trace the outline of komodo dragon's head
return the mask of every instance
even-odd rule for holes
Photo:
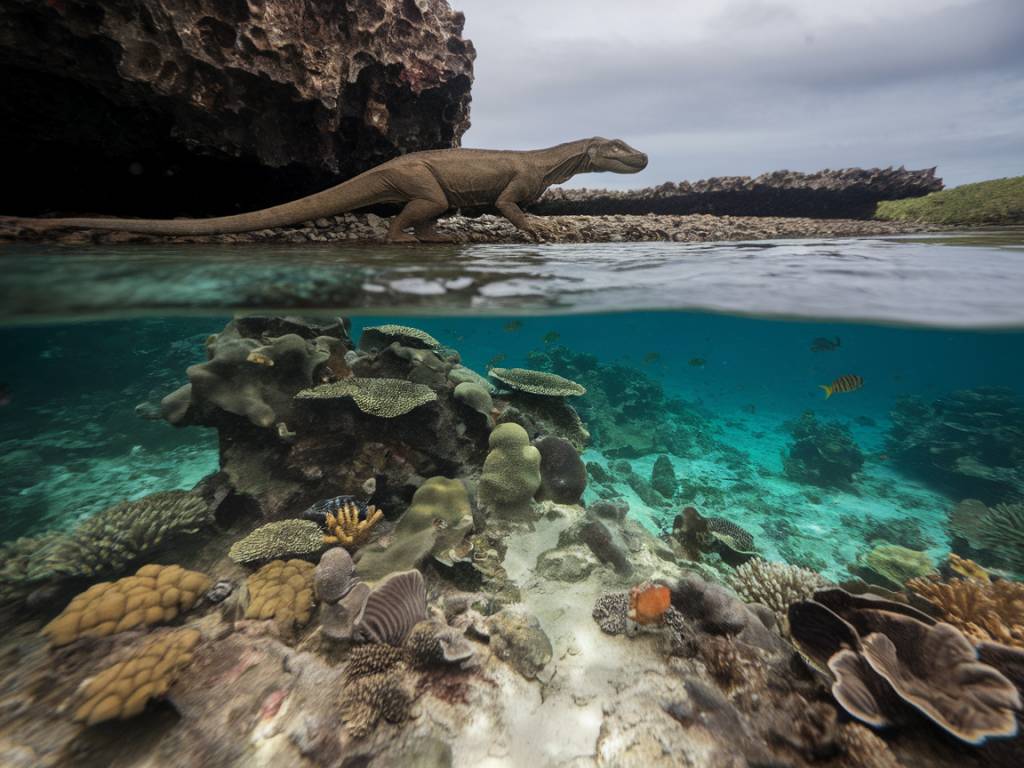
[[[647,166],[648,160],[647,155],[631,147],[623,141],[616,139],[611,140],[600,137],[591,138],[587,151],[588,158],[591,171],[608,171],[618,173],[635,173],[641,171]]]

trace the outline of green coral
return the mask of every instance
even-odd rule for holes
[[[319,525],[313,521],[298,519],[289,519],[263,525],[232,545],[229,551],[229,556],[234,562],[247,563],[313,554],[319,552],[324,548],[323,533]]]
[[[463,365],[456,365],[448,374],[449,381],[456,385],[463,383],[472,383],[477,384],[484,388],[490,393],[495,392],[495,387],[486,378],[475,371]]]
[[[926,576],[934,572],[935,568],[933,561],[927,553],[888,543],[883,543],[877,545],[862,558],[860,566],[883,581],[883,586],[901,590],[909,579]]]
[[[212,513],[207,503],[200,496],[184,491],[157,492],[138,500],[120,502],[88,518],[67,535],[56,540],[42,552],[39,562],[33,569],[41,578],[93,578],[123,571],[128,565],[165,546],[177,535],[196,533],[202,526],[212,523]]]
[[[491,376],[511,389],[532,394],[553,397],[579,396],[586,394],[586,389],[580,384],[553,373],[519,368],[492,368],[489,372]]]
[[[365,547],[356,568],[357,575],[368,581],[376,581],[391,573],[415,568],[431,554],[444,558],[450,549],[461,543],[473,527],[472,511],[468,493],[463,481],[436,476],[428,479],[417,489],[409,507],[396,524],[390,539],[392,543],[387,546],[379,542]]]
[[[406,347],[417,347],[423,349],[438,349],[442,347],[441,343],[429,334],[417,328],[394,324],[384,324],[386,325],[368,327],[363,329],[359,344],[361,350],[380,348],[386,346],[395,341]]]
[[[466,404],[469,408],[490,418],[493,405],[491,396],[487,389],[477,383],[471,382],[462,382],[456,386],[453,395],[455,399]]]
[[[329,399],[352,398],[358,408],[364,413],[382,418],[394,418],[405,414],[423,405],[437,400],[437,395],[430,387],[400,379],[382,378],[362,378],[354,377],[324,384],[300,391],[295,397],[299,399]]]
[[[541,483],[540,467],[541,457],[538,449],[530,444],[529,435],[524,428],[511,422],[497,426],[491,433],[489,440],[490,451],[485,460],[478,490],[478,500],[482,506],[503,516],[521,515],[529,509],[533,498]]]

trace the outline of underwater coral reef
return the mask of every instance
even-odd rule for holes
[[[1018,734],[1024,679],[1024,599],[1020,558],[1024,521],[1016,474],[1016,402],[1002,391],[955,392],[949,405],[898,405],[891,424],[802,408],[716,411],[696,385],[686,394],[660,380],[657,354],[636,365],[574,351],[551,333],[509,367],[475,365],[481,354],[435,328],[270,316],[235,318],[198,344],[203,360],[186,365],[182,382],[143,414],[167,430],[215,434],[218,466],[190,490],[167,489],[97,509],[77,522],[0,544],[0,608],[7,626],[0,690],[0,764],[52,766],[76,764],[276,765],[826,766],[1017,766],[1024,760],[1024,740]],[[926,472],[919,452],[936,429],[943,437]]]

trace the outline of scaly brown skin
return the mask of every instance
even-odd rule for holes
[[[0,218],[2,222],[35,230],[92,229],[150,234],[193,235],[237,233],[295,224],[378,204],[403,203],[405,207],[392,220],[387,237],[388,242],[444,242],[434,229],[437,218],[452,208],[494,205],[504,217],[535,240],[541,240],[540,233],[523,212],[521,206],[536,201],[550,185],[561,183],[578,173],[600,171],[634,174],[647,166],[647,156],[621,141],[595,137],[534,151],[456,149],[415,152],[395,158],[327,190],[288,203],[245,214],[199,219],[41,218]],[[403,231],[412,227],[414,236]]]

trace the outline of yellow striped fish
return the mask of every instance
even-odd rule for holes
[[[827,400],[834,392],[842,393],[855,391],[863,387],[864,381],[860,375],[848,374],[837,377],[830,385],[818,385],[825,391]]]

